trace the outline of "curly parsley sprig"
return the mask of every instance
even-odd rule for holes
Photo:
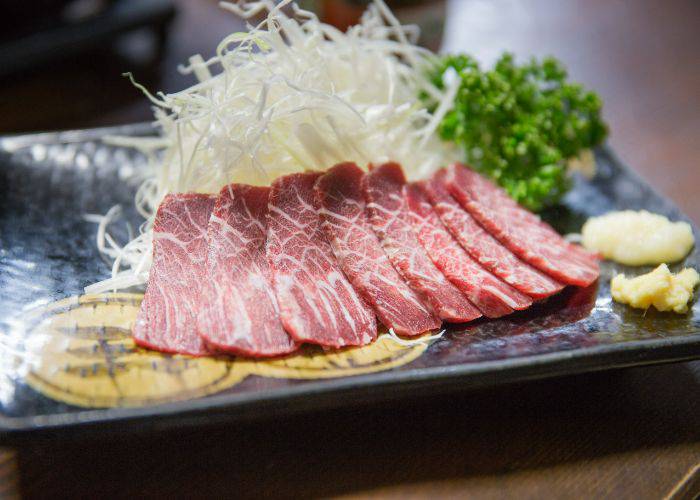
[[[453,108],[442,120],[438,129],[442,139],[454,141],[463,148],[468,163],[497,181],[516,201],[533,210],[539,210],[557,202],[570,186],[565,163],[583,151],[601,143],[607,135],[607,127],[600,117],[602,102],[597,95],[577,84],[567,82],[567,72],[558,61],[552,58],[516,65],[512,54],[505,53],[496,63],[492,70],[484,71],[474,59],[465,55],[444,56],[428,76],[437,88],[444,88],[443,75],[448,68],[454,68],[461,80]]]

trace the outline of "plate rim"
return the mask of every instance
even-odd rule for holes
[[[399,371],[390,371],[331,379],[310,381],[296,386],[272,389],[265,391],[231,394],[222,393],[200,398],[142,407],[126,407],[84,410],[26,417],[10,417],[0,414],[0,441],[15,433],[22,434],[40,431],[99,425],[113,425],[128,421],[133,422],[151,417],[172,418],[186,414],[194,416],[206,410],[233,410],[257,403],[280,402],[306,396],[318,397],[340,391],[359,392],[363,389],[379,389],[394,386],[406,386],[412,383],[461,381],[460,388],[485,386],[492,387],[520,381],[536,380],[630,367],[686,361],[700,358],[700,332],[691,335],[633,341],[622,344],[609,344],[521,357],[439,367],[416,368]],[[520,368],[545,367],[558,367],[557,363],[568,362],[561,369],[511,379],[495,380],[488,384],[468,383],[470,376],[488,374],[511,374]],[[586,366],[585,361],[618,354],[621,359],[615,362],[596,366]],[[678,357],[672,353],[686,347],[690,348],[687,355]],[[375,400],[388,400],[392,397],[380,397]]]

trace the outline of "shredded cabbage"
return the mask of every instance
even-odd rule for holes
[[[134,202],[146,221],[136,237],[121,247],[109,234],[108,228],[119,216],[117,208],[102,216],[90,216],[99,225],[97,238],[100,251],[113,262],[112,278],[85,288],[90,294],[145,284],[151,264],[152,226],[157,207],[166,194],[176,192],[218,192],[226,183],[237,182],[264,185],[280,175],[301,171],[325,169],[340,161],[356,161],[360,166],[390,160],[401,162],[409,178],[422,178],[435,169],[461,157],[461,152],[438,138],[435,132],[440,116],[449,110],[456,86],[448,85],[446,90],[439,90],[426,79],[426,68],[434,64],[434,54],[415,45],[416,26],[401,26],[382,0],[373,0],[359,23],[344,33],[288,0],[277,3],[271,0],[222,3],[220,7],[249,20],[266,13],[265,18],[256,26],[248,25],[248,32],[231,34],[223,39],[210,59],[195,55],[179,71],[195,75],[199,83],[177,93],[153,95],[135,82],[154,105],[155,118],[162,135],[159,139],[108,138],[111,143],[139,148],[150,158],[148,170]],[[417,97],[423,91],[442,103],[435,119]]]

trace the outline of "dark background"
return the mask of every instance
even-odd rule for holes
[[[660,498],[674,491],[679,499],[700,491],[700,363],[685,363],[544,381],[477,393],[435,397],[396,405],[329,412],[235,427],[229,426],[100,442],[72,443],[49,439],[13,453],[0,451],[0,497],[21,490],[28,497],[87,496],[165,497],[212,496],[285,497],[342,495],[396,497],[467,496],[483,498],[575,498],[579,497]],[[555,55],[565,62],[573,78],[598,91],[605,102],[604,113],[612,131],[610,142],[621,158],[661,191],[675,200],[695,222],[700,222],[700,143],[697,132],[700,125],[700,2],[693,0],[449,0],[443,49],[467,52],[489,63],[505,48],[521,57]],[[0,79],[0,133],[89,127],[150,120],[149,103],[119,74],[129,70],[152,90],[175,91],[192,82],[174,69],[194,52],[209,56],[222,36],[242,28],[241,21],[221,11],[214,0],[175,0],[178,11],[161,57],[148,59],[154,35],[146,29],[78,56],[56,57],[48,64]]]

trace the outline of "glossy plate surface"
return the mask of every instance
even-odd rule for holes
[[[372,346],[327,354],[311,347],[286,358],[264,361],[227,358],[196,359],[155,353],[136,348],[128,335],[143,292],[83,296],[83,286],[108,276],[110,267],[101,259],[95,244],[96,225],[84,219],[83,214],[101,214],[120,203],[125,219],[116,225],[118,238],[127,238],[126,222],[134,232],[142,221],[133,207],[134,173],[147,167],[144,158],[134,151],[101,143],[103,134],[148,135],[154,133],[148,124],[116,128],[0,138],[0,438],[20,439],[42,432],[89,430],[104,432],[168,425],[192,425],[216,419],[256,418],[344,405],[352,405],[450,390],[649,363],[674,361],[700,357],[700,306],[696,302],[688,315],[636,311],[610,301],[609,280],[617,271],[635,275],[651,268],[629,268],[603,262],[600,283],[587,289],[570,288],[545,303],[506,318],[451,327],[439,341],[404,347],[384,336]],[[688,219],[620,163],[608,149],[597,150],[598,175],[591,182],[580,178],[561,206],[544,215],[562,233],[578,231],[586,217],[621,208],[643,208],[679,219]],[[683,264],[699,267],[696,249]]]

